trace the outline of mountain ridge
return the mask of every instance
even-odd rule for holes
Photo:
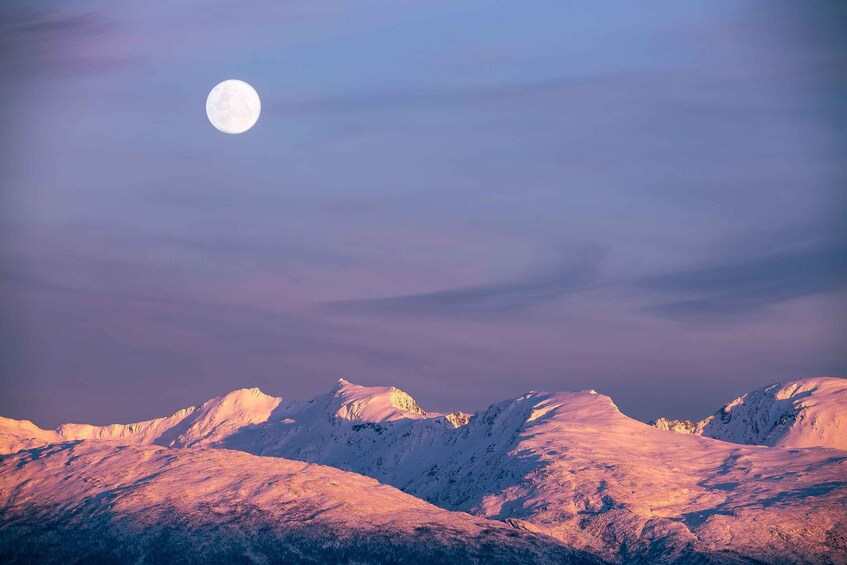
[[[847,559],[847,525],[843,517],[847,502],[847,452],[817,447],[786,449],[734,444],[702,436],[669,433],[622,415],[611,398],[591,390],[559,393],[533,392],[492,405],[457,424],[444,415],[429,414],[390,387],[363,387],[341,380],[334,389],[309,401],[285,400],[249,388],[214,399],[189,412],[167,434],[141,433],[145,428],[110,440],[110,445],[146,442],[178,448],[235,450],[269,458],[310,462],[366,475],[447,510],[462,511],[554,537],[565,544],[614,562],[645,560],[658,563],[703,559],[714,561],[754,559],[823,562]],[[235,415],[229,426],[214,417],[223,414]],[[246,415],[241,408],[254,405],[258,408]]]
[[[740,444],[790,448],[825,447],[847,450],[847,379],[835,377],[816,377],[776,382],[746,393],[736,398],[711,415],[696,423],[689,420],[672,420],[660,418],[649,423],[655,427],[680,433],[697,435]]]
[[[116,440],[176,447],[218,441],[242,427],[264,423],[271,419],[304,410],[311,405],[323,402],[332,416],[342,420],[375,423],[409,419],[444,420],[454,427],[465,426],[473,415],[460,411],[445,413],[427,412],[406,392],[391,386],[361,386],[340,378],[332,389],[307,401],[292,400],[266,394],[257,387],[238,389],[200,404],[183,408],[169,416],[125,424],[96,425],[76,423],[61,424],[52,430],[40,428],[30,421],[0,417],[0,453],[9,451],[16,428],[23,442],[52,442],[60,437],[69,440],[96,439]],[[772,383],[738,397],[713,414],[698,422],[660,417],[647,423],[656,428],[743,444],[794,447],[831,447],[847,450],[847,415],[841,417],[838,409],[847,402],[847,379],[836,377],[813,377]],[[788,427],[798,421],[816,425],[816,434],[803,435]],[[749,414],[740,409],[751,403],[750,398],[759,403],[757,414]],[[783,401],[783,410],[775,412],[767,402],[772,399]],[[822,404],[830,410],[823,418],[819,413]],[[825,388],[826,397],[821,402],[820,388]],[[598,394],[595,390],[584,390],[579,393]],[[756,418],[767,421],[760,425]],[[809,406],[811,397],[817,402]],[[725,425],[731,421],[735,427]]]

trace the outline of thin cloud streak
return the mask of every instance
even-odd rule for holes
[[[0,12],[0,73],[15,76],[43,72],[73,75],[81,72],[111,70],[135,63],[134,59],[117,54],[114,43],[114,34],[109,22],[100,11],[76,12],[48,6],[41,1],[23,6],[6,6]]]
[[[378,298],[336,301],[325,304],[326,309],[338,313],[367,314],[416,314],[452,316],[457,315],[485,315],[523,309],[543,304],[570,294],[594,288],[600,279],[600,268],[607,251],[598,247],[585,247],[555,270],[533,274],[510,281],[489,283],[441,291]]]
[[[685,321],[702,321],[711,320],[724,322],[731,318],[757,312],[767,306],[803,297],[847,288],[847,245],[841,243],[836,245],[830,244],[748,258],[744,260],[735,259],[712,265],[664,275],[646,277],[640,281],[640,286],[669,295],[694,294],[692,298],[668,302],[648,307],[647,311],[660,316]]]

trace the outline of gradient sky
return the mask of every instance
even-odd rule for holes
[[[0,371],[0,414],[52,426],[64,421],[125,422],[164,415],[236,388],[258,386],[270,394],[306,398],[328,390],[339,376],[362,384],[399,386],[430,410],[475,410],[530,390],[597,389],[632,417],[703,417],[740,393],[785,378],[846,374],[847,267],[845,133],[847,125],[847,12],[843,3],[713,2],[578,3],[225,1],[136,3],[5,1],[0,9],[0,167]],[[242,136],[216,132],[205,116],[205,97],[215,84],[232,77],[254,85],[264,102],[259,124]]]

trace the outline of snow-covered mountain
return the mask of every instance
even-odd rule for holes
[[[328,467],[223,450],[165,448],[154,446],[121,446],[108,442],[86,441],[58,444],[22,452],[0,459],[0,561],[7,563],[174,563],[465,563],[600,563],[595,557],[573,550],[549,537],[515,529],[503,523],[444,510],[368,478]]]
[[[44,430],[27,420],[17,420],[0,417],[0,454],[14,453],[20,450],[38,447],[62,441],[64,439],[57,431]]]
[[[125,441],[130,443],[151,444],[176,447],[190,445],[202,440],[208,443],[231,435],[246,426],[267,421],[273,411],[280,403],[282,399],[264,394],[257,388],[236,390],[222,397],[212,399],[201,405],[183,409],[168,417],[130,424],[118,424],[106,426],[95,426],[83,424],[65,424],[58,427],[55,431],[67,440],[100,439]]]
[[[300,422],[323,424],[342,421],[362,423],[374,423],[425,419],[435,421],[441,425],[456,426],[467,422],[468,415],[460,412],[448,414],[428,414],[406,393],[394,387],[362,387],[340,378],[333,390],[306,402],[279,398],[267,395],[257,388],[239,389],[224,396],[211,399],[203,404],[182,409],[170,416],[136,423],[99,426],[84,424],[64,424],[52,431],[40,429],[31,422],[0,418],[0,453],[11,453],[23,446],[38,446],[65,440],[109,440],[134,444],[152,444],[170,447],[183,447],[199,445],[216,445],[248,429],[253,425],[271,421],[284,423],[289,416],[297,415]]]
[[[760,445],[796,448],[816,446],[847,450],[847,379],[827,377],[820,377],[786,381],[773,384],[742,395],[723,407],[716,413],[697,423],[684,420],[669,420],[662,418],[650,423],[658,428],[683,433],[699,435],[739,444]]]
[[[265,456],[256,461],[281,458],[319,463],[367,475],[448,510],[460,510],[547,535],[611,561],[689,562],[693,561],[734,562],[749,560],[826,563],[847,561],[847,452],[821,448],[789,449],[737,445],[700,436],[670,433],[621,415],[611,399],[591,391],[568,393],[532,393],[493,405],[469,418],[461,413],[442,415],[427,414],[406,394],[394,388],[362,387],[341,380],[333,390],[306,402],[270,397],[255,389],[240,390],[164,419],[123,426],[91,427],[61,426],[55,433],[19,426],[27,436],[5,441],[6,447],[80,438],[108,438],[104,445],[145,444],[199,449],[224,448]],[[0,438],[14,437],[9,425],[0,423]]]

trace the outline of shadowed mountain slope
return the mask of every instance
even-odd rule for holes
[[[595,557],[570,549],[552,538],[463,513],[445,511],[366,477],[323,466],[215,449],[170,449],[154,446],[124,446],[88,440],[23,451],[0,459],[0,559],[4,562],[125,562],[231,563],[235,562],[362,563],[600,563]]]

